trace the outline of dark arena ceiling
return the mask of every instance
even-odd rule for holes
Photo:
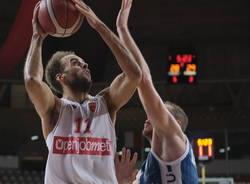
[[[153,78],[157,89],[162,97],[170,100],[181,105],[189,113],[193,123],[190,128],[217,128],[217,122],[223,121],[219,127],[222,128],[227,127],[232,128],[239,127],[234,123],[238,120],[242,122],[240,128],[248,127],[249,119],[248,111],[250,108],[250,88],[250,74],[249,70],[250,64],[250,19],[249,2],[246,0],[233,1],[229,0],[176,0],[172,1],[168,0],[147,1],[143,0],[134,0],[129,21],[129,27],[131,32],[142,51],[150,67]],[[100,89],[111,82],[112,80],[120,71],[109,49],[100,37],[88,24],[85,19],[79,31],[74,35],[68,38],[60,39],[49,36],[44,42],[43,53],[44,66],[53,53],[58,50],[72,50],[85,59],[88,63],[91,70],[94,83],[93,93],[95,93]],[[169,84],[166,79],[167,69],[167,60],[168,50],[172,48],[194,48],[197,55],[198,69],[198,78],[196,83],[192,85],[180,84],[175,85]],[[115,21],[120,8],[121,0],[86,0],[85,2],[92,8],[99,18],[108,25],[108,27],[116,33]],[[4,1],[0,8],[0,47],[3,45],[11,29],[16,17],[21,1]],[[1,77],[1,89],[7,85],[23,83],[23,68],[25,56],[11,72]],[[144,113],[136,109],[141,107],[137,96],[134,96],[131,101],[121,112],[121,119],[125,119],[131,123],[130,127],[134,127],[137,120],[129,119],[125,112],[130,110],[131,114],[136,113],[142,122],[145,117]],[[8,104],[4,98],[5,90],[2,90],[1,100],[1,104]],[[200,124],[201,120],[208,123]]]

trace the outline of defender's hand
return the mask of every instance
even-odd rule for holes
[[[38,21],[38,13],[40,5],[40,0],[36,5],[33,12],[32,26],[33,28],[33,36],[40,36],[43,40],[48,34],[46,33],[45,32],[39,24]]]
[[[126,148],[122,148],[122,152],[121,161],[119,160],[119,156],[117,152],[116,151],[115,158],[116,176],[119,184],[127,184],[131,183],[136,179],[136,175],[138,172],[137,168],[135,171],[134,167],[136,163],[137,159],[137,153],[134,153],[132,160],[130,162],[131,153],[129,149],[126,150]]]
[[[85,16],[90,26],[94,29],[96,29],[100,24],[101,26],[102,22],[95,14],[91,9],[90,7],[86,5],[83,1],[79,0],[72,0],[75,4],[75,6],[79,11],[81,13]]]
[[[127,28],[129,13],[130,15],[130,11],[132,4],[132,0],[122,0],[122,3],[121,8],[117,17],[116,24],[117,28]]]

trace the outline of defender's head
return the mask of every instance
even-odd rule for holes
[[[176,120],[180,126],[183,132],[186,130],[188,123],[188,118],[186,114],[183,110],[182,108],[175,104],[171,102],[167,101],[166,100],[165,105],[168,110],[173,116]],[[143,134],[148,140],[150,140],[152,139],[153,129],[152,124],[148,121],[150,120],[146,120],[144,125]]]
[[[88,93],[91,87],[92,83],[91,79],[90,70],[88,69],[88,65],[83,59],[78,56],[73,52],[69,51],[58,51],[52,56],[47,65],[45,72],[45,78],[51,89],[58,93],[63,94],[63,87],[67,87],[74,91],[80,92],[84,92]]]

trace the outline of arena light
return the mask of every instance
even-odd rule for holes
[[[38,135],[34,135],[30,137],[31,141],[35,141],[39,139],[39,136]]]
[[[147,147],[143,150],[145,150],[145,152],[150,152],[151,148]]]
[[[225,148],[220,148],[219,151],[219,153],[225,153]],[[228,151],[230,151],[230,147],[228,145],[227,150]]]

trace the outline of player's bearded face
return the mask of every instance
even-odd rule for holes
[[[67,85],[74,91],[83,92],[88,93],[90,90],[92,85],[92,81],[87,78],[83,75],[82,76],[81,72],[69,72],[65,75],[67,75]]]
[[[63,73],[66,79],[64,84],[68,86],[72,91],[79,92],[83,92],[88,93],[92,85],[91,76],[90,71],[87,64],[83,59],[75,55],[67,55],[69,56],[65,56],[65,57],[62,64],[64,64],[64,69]]]
[[[153,128],[150,122],[148,121],[150,120],[146,120],[144,124],[144,128],[142,134],[143,132],[143,136],[147,138],[149,140],[153,139],[152,138],[153,130]]]

